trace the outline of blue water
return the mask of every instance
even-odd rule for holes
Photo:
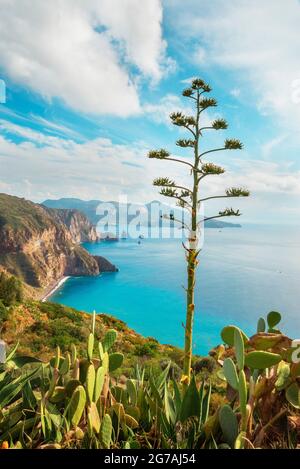
[[[274,309],[283,313],[282,329],[294,338],[300,338],[300,228],[260,227],[249,226],[239,229],[207,229],[198,272],[198,279],[196,291],[196,308],[194,332],[194,349],[196,353],[204,353],[220,342],[220,331],[226,324],[237,324],[249,334],[255,331],[257,318]],[[143,335],[157,338],[161,342],[182,346],[184,333],[182,324],[185,318],[185,293],[182,287],[185,283],[185,265],[183,249],[179,240],[173,239],[169,240],[143,239],[140,245],[136,241],[124,240],[117,242],[104,242],[97,244],[84,244],[91,253],[104,256],[119,267],[120,272],[103,274],[98,277],[70,278],[50,299],[89,312],[96,311],[110,314],[124,321],[131,327]]]

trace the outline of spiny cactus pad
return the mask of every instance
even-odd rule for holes
[[[90,403],[94,400],[93,399],[95,384],[95,376],[96,378],[95,368],[93,364],[90,364],[88,368],[86,378],[86,389],[88,400],[89,404]]]
[[[298,409],[300,409],[300,391],[299,387],[297,383],[293,383],[292,385],[288,387],[285,393],[286,397],[286,398],[290,404],[294,407]]]
[[[224,375],[227,381],[232,388],[236,390],[238,389],[238,377],[236,367],[232,359],[227,357],[224,361],[223,366]]]
[[[97,369],[95,382],[94,395],[94,402],[98,403],[97,402],[99,399],[100,398],[104,383],[105,377],[105,371],[103,367],[102,366]]]
[[[223,329],[221,332],[221,337],[224,342],[225,343],[230,346],[234,346],[234,334],[235,330],[239,329],[241,333],[245,344],[247,344],[247,343],[249,339],[244,332],[235,326],[231,325],[223,328]]]
[[[90,433],[94,432],[98,434],[100,430],[100,419],[96,404],[93,402],[92,402],[88,409],[88,414],[87,412],[88,418],[89,429]]]
[[[112,346],[116,340],[117,336],[117,332],[115,330],[111,329],[106,334],[102,342],[104,352],[109,350]]]
[[[241,331],[237,327],[234,332],[234,345],[237,362],[239,370],[243,370],[244,368],[244,344],[243,337]]]
[[[68,415],[70,420],[73,427],[77,427],[79,423],[85,407],[86,401],[86,393],[84,387],[80,385],[75,390],[71,398],[68,408]]]
[[[100,432],[101,441],[105,449],[110,447],[111,438],[112,436],[112,424],[111,417],[107,414],[105,414],[102,421],[101,425]]]
[[[265,332],[266,328],[266,324],[264,318],[260,317],[262,318],[259,318],[257,325],[257,333]]]
[[[238,423],[236,415],[230,406],[226,404],[226,405],[222,406],[219,412],[219,421],[225,441],[233,448],[238,434]]]
[[[275,311],[272,311],[268,314],[267,319],[268,325],[271,329],[275,327],[281,320],[281,315],[280,313]]]
[[[273,353],[264,351],[252,351],[254,352],[249,352],[245,357],[245,365],[253,369],[265,369],[273,366],[279,363],[282,359],[280,355],[278,354]]]
[[[93,356],[94,342],[94,334],[90,332],[88,340],[88,345],[87,350],[88,360],[91,361]]]
[[[114,353],[109,355],[109,370],[110,372],[114,371],[122,365],[124,359],[124,355],[121,353]]]

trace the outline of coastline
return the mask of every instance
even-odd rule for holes
[[[53,295],[53,293],[61,287],[70,277],[71,276],[64,276],[55,282],[55,284],[50,287],[49,288],[46,294],[45,294],[41,297],[40,301],[44,302],[47,301],[48,298]]]

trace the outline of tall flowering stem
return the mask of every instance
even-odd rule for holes
[[[160,177],[154,180],[153,184],[160,187],[160,194],[170,198],[176,199],[178,205],[191,213],[188,240],[188,245],[183,244],[186,253],[187,271],[186,306],[186,313],[184,347],[185,352],[182,381],[185,386],[190,382],[193,344],[193,328],[195,308],[195,301],[196,269],[199,262],[198,258],[201,250],[199,246],[199,228],[201,223],[211,219],[241,215],[239,211],[232,208],[227,208],[212,216],[200,220],[200,213],[201,203],[210,199],[223,198],[244,197],[249,196],[249,191],[244,188],[228,188],[224,194],[201,198],[199,189],[202,182],[207,176],[224,174],[225,169],[211,162],[205,161],[205,157],[209,154],[225,150],[242,150],[242,143],[236,139],[226,139],[223,146],[200,152],[200,143],[205,132],[209,130],[219,131],[227,129],[228,125],[224,119],[216,119],[210,125],[201,127],[201,116],[203,112],[210,108],[217,106],[216,99],[204,96],[212,91],[210,86],[200,79],[194,79],[190,88],[184,90],[182,95],[193,102],[195,112],[193,116],[185,115],[181,112],[175,112],[170,115],[171,122],[176,126],[184,128],[187,132],[189,138],[176,141],[177,146],[192,150],[192,155],[187,159],[181,159],[173,156],[165,149],[149,151],[148,157],[163,160],[174,162],[184,165],[190,170],[191,178],[191,186],[187,187],[177,183],[168,177]],[[170,219],[174,221],[174,217],[170,215]]]

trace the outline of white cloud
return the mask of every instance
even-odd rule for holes
[[[194,44],[196,56],[199,51],[202,58],[205,49],[205,66],[216,65],[226,68],[231,71],[239,71],[239,78],[252,102],[254,93],[257,107],[264,113],[273,113],[286,126],[299,128],[300,118],[300,100],[296,99],[300,94],[300,70],[298,57],[300,48],[299,26],[300,22],[300,4],[298,0],[242,0],[233,0],[226,2],[222,0],[187,0],[183,3],[178,0],[163,0],[169,20],[178,33],[184,34],[186,45]]]
[[[174,67],[174,61],[170,58],[166,59],[165,55],[166,43],[162,36],[161,24],[162,22],[163,12],[160,0],[141,1],[135,0],[103,0],[95,2],[88,0],[93,4],[101,23],[107,27],[112,39],[121,41],[125,50],[127,60],[138,67],[144,74],[150,76],[155,80],[159,80],[166,69]]]
[[[41,125],[43,130],[45,131],[54,133],[59,135],[63,137],[71,137],[76,138],[83,139],[83,136],[69,127],[58,122],[53,122],[49,120],[37,115],[31,114],[28,119],[29,122],[33,122],[38,124]]]
[[[148,103],[144,105],[143,109],[146,115],[147,115],[155,122],[161,124],[161,123],[169,125],[172,125],[169,117],[172,112],[181,112],[186,115],[193,115],[193,111],[191,107],[185,106],[180,98],[177,95],[169,94],[162,98],[159,102],[154,104]]]
[[[198,46],[194,52],[193,56],[193,60],[196,64],[201,66],[205,65],[205,64],[207,60],[207,52],[205,48],[200,46]]]
[[[221,177],[212,178],[207,178],[207,189],[209,193],[214,193],[219,192],[228,187],[236,186],[241,187],[246,187],[254,194],[289,194],[300,195],[300,170],[293,170],[292,164],[288,162],[284,164],[276,163],[269,161],[255,160],[247,161],[240,159],[234,159],[227,168],[227,172]]]
[[[159,199],[165,202],[171,200],[158,196],[157,187],[152,187],[152,181],[155,177],[171,175],[174,180],[185,185],[190,183],[189,171],[182,165],[164,161],[150,160],[146,157],[148,149],[144,144],[117,145],[106,139],[101,138],[81,143],[50,136],[8,123],[2,120],[1,125],[3,131],[16,134],[27,140],[17,143],[10,140],[8,135],[0,135],[0,154],[1,164],[0,191],[6,192],[38,201],[48,198],[75,197],[86,199],[117,200],[122,194],[126,194],[130,202],[143,203],[155,199]],[[201,189],[202,196],[222,194],[227,187],[240,186],[249,188],[252,194],[248,200],[241,199],[219,200],[206,204],[205,211],[210,214],[228,206],[240,207],[245,216],[244,220],[249,219],[266,221],[272,212],[274,218],[281,215],[288,216],[294,220],[295,211],[287,214],[286,207],[295,207],[300,194],[300,171],[294,171],[291,163],[287,162],[279,164],[268,161],[245,160],[230,158],[230,164],[225,165],[227,172],[221,177],[209,177],[204,180]]]
[[[62,139],[58,137],[48,135],[41,132],[36,131],[28,127],[18,125],[4,119],[0,119],[0,130],[4,133],[14,134],[15,135],[25,139],[30,142],[32,141],[36,143],[42,145],[59,146],[65,145],[63,146],[68,146],[70,142],[67,140]]]
[[[235,88],[231,90],[230,93],[233,96],[237,98],[241,95],[241,90],[239,88]]]
[[[191,84],[193,80],[197,78],[196,76],[191,76],[193,77],[189,77],[185,79],[183,79],[182,78],[181,83],[189,85]]]
[[[160,0],[82,0],[52,0],[48,3],[37,0],[1,0],[0,33],[0,65],[12,81],[28,87],[49,100],[55,97],[62,99],[70,108],[89,113],[100,113],[126,116],[140,112],[140,106],[136,81],[142,77],[148,77],[154,80],[159,80],[170,63],[166,57],[166,44],[162,37],[162,10]],[[135,74],[131,76],[128,69],[131,64],[137,68]]]
[[[178,95],[168,94],[162,98],[159,102],[154,104],[150,103],[146,103],[143,107],[144,114],[155,122],[159,124],[165,124],[169,126],[173,126],[170,119],[170,114],[173,112],[181,112],[185,115],[193,116],[195,114],[195,110],[189,105],[191,101],[185,98],[185,103]],[[205,126],[209,125],[214,117],[212,118],[207,111],[206,114],[202,114],[202,125]],[[184,131],[186,130],[176,127],[180,131]],[[190,80],[185,82],[190,83]]]
[[[279,164],[258,160],[249,162],[237,160],[221,178],[215,177],[207,178],[204,191],[206,195],[222,194],[226,188],[233,187],[244,187],[250,189],[250,197],[245,198],[227,199],[217,199],[205,203],[204,212],[210,214],[218,213],[220,209],[228,207],[239,208],[243,216],[238,221],[242,223],[248,222],[259,223],[284,223],[299,224],[300,209],[299,207],[300,185],[300,171],[293,171],[293,168],[288,168],[288,164],[284,167]],[[227,221],[234,221],[232,218]]]
[[[272,156],[272,151],[287,139],[287,135],[286,134],[284,135],[280,135],[268,141],[262,145],[262,154],[263,158],[270,158],[268,157]]]
[[[35,125],[41,126],[42,130],[48,133],[57,135],[65,138],[70,137],[74,139],[83,140],[85,139],[83,135],[56,119],[55,122],[32,113],[28,114],[22,114],[15,111],[7,107],[3,106],[1,109],[1,113],[2,117],[8,118],[12,118],[18,122],[18,123],[22,123],[26,126]],[[13,123],[4,119],[1,119],[2,127],[4,131],[8,125]]]
[[[152,187],[152,181],[156,176],[166,173],[168,166],[163,162],[149,160],[146,156],[148,149],[142,144],[134,143],[126,145],[113,144],[109,139],[100,138],[81,143],[56,137],[52,137],[36,131],[1,120],[0,149],[1,170],[0,181],[0,190],[20,196],[24,196],[39,201],[49,197],[55,198],[71,196],[86,199],[97,199],[108,200],[117,199],[122,194],[127,194],[130,201],[137,202],[143,202],[157,198],[157,188]],[[12,133],[22,138],[21,143],[16,143],[9,138]],[[180,168],[174,168],[174,176],[180,176]]]

